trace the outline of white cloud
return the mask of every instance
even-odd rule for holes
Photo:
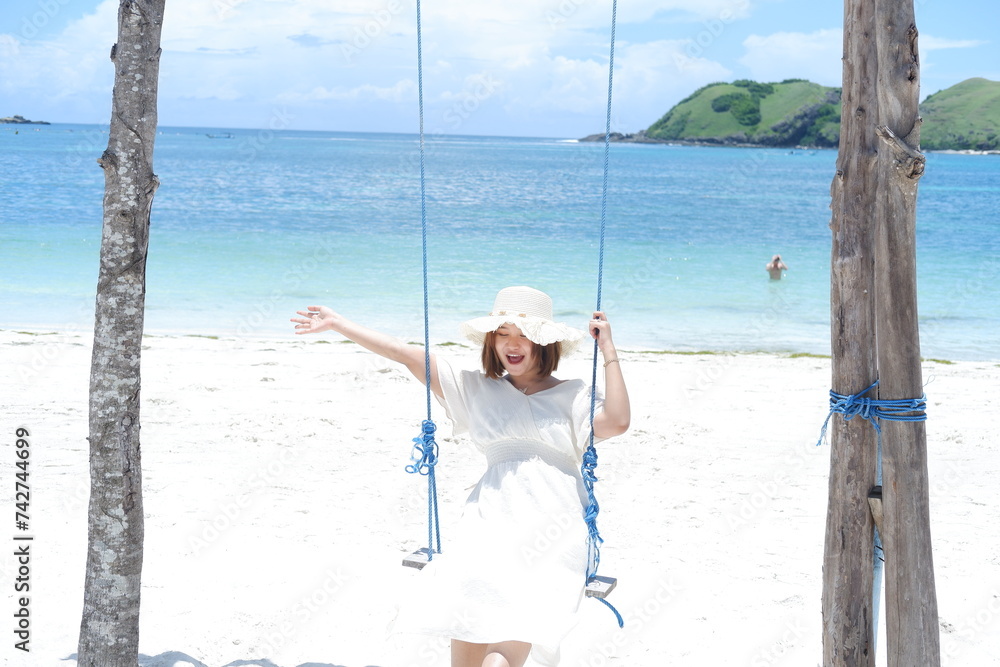
[[[547,76],[536,83],[539,89],[529,100],[526,96],[522,96],[528,106],[541,110],[581,113],[593,113],[596,119],[600,116],[596,113],[604,106],[604,95],[602,91],[607,89],[607,65],[590,60],[575,60],[561,56],[557,56],[541,64]]]
[[[327,88],[320,86],[304,93],[285,93],[278,96],[277,101],[287,103],[297,103],[329,100],[342,101],[387,101],[395,103],[416,100],[417,84],[410,80],[401,80],[394,85],[386,87],[381,87],[369,84],[365,84],[352,88]]]
[[[21,43],[19,39],[16,36],[8,34],[0,34],[0,56],[2,56],[4,60],[0,62],[0,63],[8,61],[6,60],[16,56],[20,53]]]
[[[162,123],[262,127],[276,108],[289,108],[303,128],[413,130],[416,71],[415,18],[410,0],[293,0],[169,0],[164,20],[160,72],[160,115]],[[590,0],[508,0],[499,3],[440,0],[423,6],[426,116],[448,131],[558,134],[570,126],[601,129],[607,85],[609,4]],[[750,13],[750,0],[635,0],[620,6],[614,118],[625,132],[647,126],[675,102],[702,84],[731,76],[727,67],[706,58],[696,36],[708,30],[714,39],[725,39],[727,26]],[[0,91],[31,97],[55,109],[60,99],[74,101],[57,120],[106,121],[114,69],[107,56],[115,37],[118,0],[102,0],[90,14],[70,23],[62,34],[43,44],[10,36],[0,37]],[[665,24],[691,25],[690,39],[626,43],[627,28],[654,17]],[[90,105],[100,116],[72,115]]]
[[[805,78],[824,85],[838,85],[842,78],[843,32],[839,29],[824,29],[809,33],[780,32],[765,36],[751,35],[743,41],[746,53],[739,61],[750,70],[753,79],[763,81],[778,81],[788,78]]]
[[[439,20],[451,21],[458,17],[465,26],[492,23],[497,26],[517,26],[519,31],[537,26],[548,32],[561,29],[580,30],[610,30],[610,2],[595,2],[591,0],[508,0],[504,2],[470,2],[466,0],[442,0],[430,6],[426,24]],[[678,21],[694,21],[729,20],[746,17],[751,7],[751,0],[632,0],[619,4],[618,19],[620,23],[640,23],[656,17],[668,17]]]
[[[988,43],[980,40],[958,40],[939,38],[924,34],[918,36],[918,49],[922,52],[928,52],[938,50],[972,48],[977,47]]]
[[[21,99],[42,98],[50,103],[92,96],[101,91],[107,90],[107,107],[110,101],[110,88],[114,70],[110,55],[110,49],[116,37],[118,3],[108,0],[96,8],[94,13],[76,22],[54,40],[42,40],[33,36],[38,32],[22,30],[21,36],[1,35],[0,41],[4,46],[4,56],[0,61],[0,90]]]
[[[728,79],[732,73],[720,63],[692,54],[698,52],[690,47],[697,44],[691,40],[661,40],[654,42],[622,45],[615,73],[616,118],[621,131],[634,131],[647,127],[661,116],[675,103],[701,86],[714,81]]]

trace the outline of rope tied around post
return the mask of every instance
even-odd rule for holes
[[[927,401],[926,394],[919,398],[907,399],[875,399],[864,396],[878,385],[879,381],[875,380],[870,386],[855,394],[846,395],[830,390],[830,410],[823,424],[817,446],[823,444],[829,422],[834,414],[843,414],[845,421],[850,421],[853,417],[858,416],[872,424],[879,436],[879,442],[881,437],[881,428],[877,420],[909,422],[925,421],[927,417],[925,410]]]
[[[919,398],[909,399],[875,399],[864,396],[880,384],[878,379],[858,393],[846,395],[830,390],[830,410],[823,424],[817,446],[823,444],[829,422],[834,414],[842,414],[846,422],[857,416],[870,422],[877,433],[876,485],[879,489],[882,485],[882,446],[880,420],[907,422],[915,422],[926,421],[926,393]],[[884,549],[877,524],[874,529],[873,568],[874,572],[873,597],[873,624],[877,632],[879,612],[879,592],[881,588],[881,573],[884,561]]]

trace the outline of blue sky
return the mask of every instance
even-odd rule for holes
[[[161,126],[181,126],[399,132],[416,132],[415,0],[167,0],[163,33],[159,103]],[[570,137],[603,131],[611,0],[423,0],[426,125],[428,133]],[[705,83],[747,78],[765,82],[801,77],[826,85],[841,85],[842,4],[799,0],[624,0],[619,4],[613,129],[627,133],[647,127],[686,95]],[[115,40],[118,0],[5,0],[0,22],[0,116],[16,114],[55,122],[108,123],[113,67],[107,55]],[[1000,10],[994,0],[915,0],[920,41],[923,97],[974,76],[1000,81],[1000,48],[996,31]]]

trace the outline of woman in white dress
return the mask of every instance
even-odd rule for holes
[[[583,517],[588,503],[580,468],[590,435],[591,390],[582,380],[559,380],[553,376],[561,356],[573,350],[587,334],[552,320],[551,298],[529,287],[510,287],[499,292],[489,315],[464,322],[461,333],[482,346],[482,371],[455,371],[445,359],[430,356],[431,389],[453,422],[456,434],[467,432],[487,461],[487,470],[469,497],[458,526],[448,532],[447,548],[425,567],[420,578],[425,591],[419,609],[404,605],[394,629],[451,638],[451,667],[522,667],[530,654],[541,665],[556,665],[560,641],[570,630],[583,595],[589,558],[587,526]],[[386,358],[401,363],[422,383],[426,378],[424,350],[352,322],[325,306],[310,306],[292,319],[299,334],[332,330]],[[596,401],[593,422],[595,440],[621,435],[630,427],[630,404],[609,323],[602,312],[595,312],[588,328],[603,356],[605,397]]]

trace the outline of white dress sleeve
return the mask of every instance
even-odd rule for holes
[[[589,385],[581,382],[582,387],[577,393],[573,402],[571,415],[576,447],[581,454],[586,450],[589,442],[591,428],[590,413],[591,390]],[[595,416],[602,411],[604,398],[599,390],[595,398],[594,412]],[[599,442],[601,438],[595,438],[595,442]]]
[[[448,362],[436,356],[438,376],[444,398],[436,397],[438,401],[445,409],[447,417],[453,422],[453,434],[458,435],[468,432],[469,428],[469,403],[470,389],[474,389],[481,381],[482,374],[474,371],[455,371]]]

